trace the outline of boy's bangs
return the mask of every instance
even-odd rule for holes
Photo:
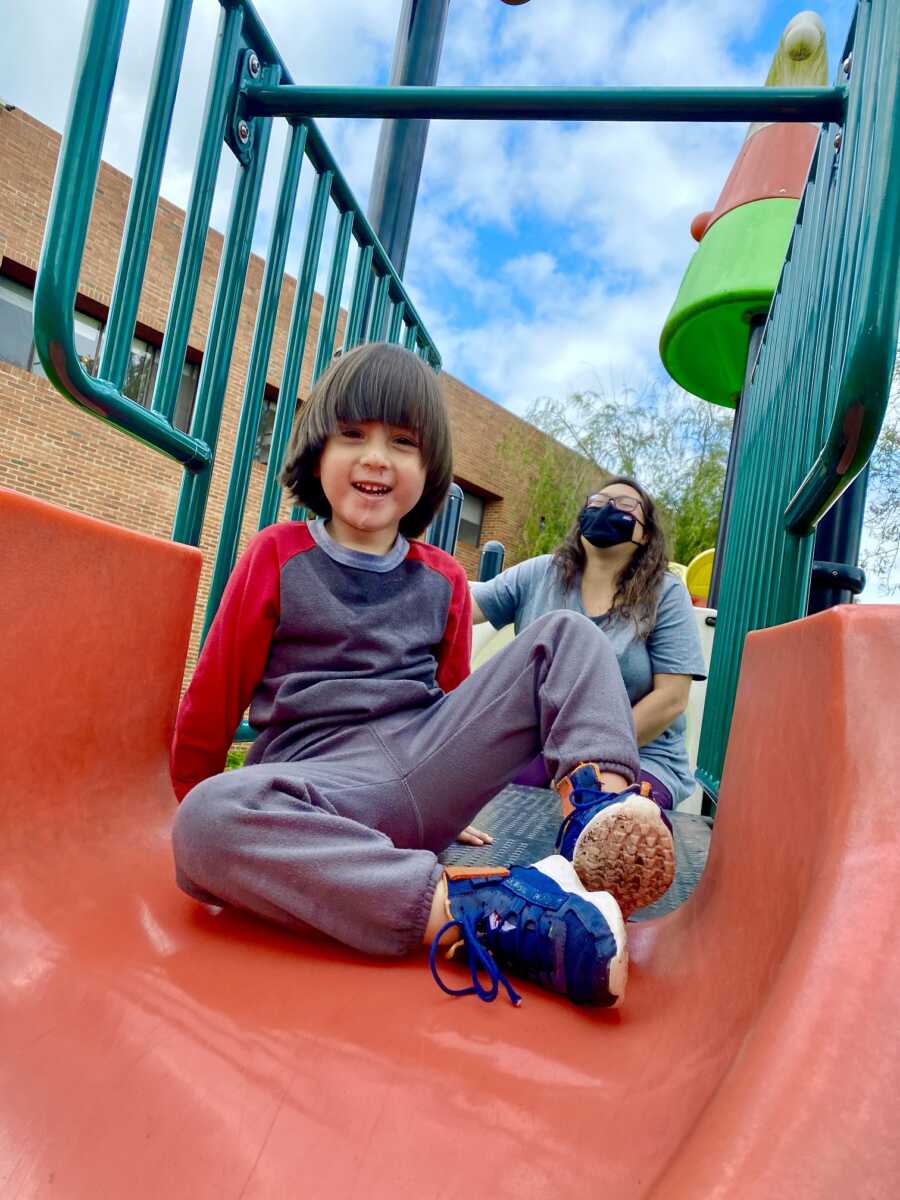
[[[355,359],[351,356],[337,366],[324,397],[320,412],[323,427],[317,432],[326,437],[336,431],[341,423],[373,421],[407,428],[421,436],[430,425],[428,409],[432,391],[436,393],[436,386],[427,373],[430,369],[409,355],[392,353],[393,348],[384,346],[382,354],[377,351]]]
[[[379,422],[389,426],[400,426],[420,434],[425,422],[421,399],[421,384],[414,392],[379,379],[377,383],[386,386],[375,386],[376,381],[359,379],[341,395],[337,397],[334,409],[334,429],[328,432],[334,432],[340,423]]]

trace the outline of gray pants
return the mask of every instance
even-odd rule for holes
[[[480,670],[429,708],[395,713],[364,726],[338,729],[299,758],[286,762],[264,762],[208,778],[184,797],[172,832],[178,885],[204,902],[231,904],[288,927],[311,926],[367,953],[399,956],[420,944],[441,870],[436,856],[535,755],[542,752],[550,775],[556,780],[585,760],[633,780],[640,770],[631,710],[613,649],[586,617],[562,610],[536,620]]]

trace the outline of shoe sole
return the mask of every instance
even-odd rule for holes
[[[574,847],[573,862],[578,877],[589,891],[607,891],[614,897],[626,919],[636,910],[654,902],[668,890],[675,876],[675,859],[673,838],[655,802],[643,797],[635,796],[601,811],[583,829]]]

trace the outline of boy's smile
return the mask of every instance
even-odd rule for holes
[[[342,423],[338,432],[329,436],[320,456],[317,472],[324,492],[332,508],[329,532],[336,541],[349,548],[375,554],[387,553],[396,538],[400,520],[415,507],[422,495],[426,474],[416,435],[409,429],[376,421]]]

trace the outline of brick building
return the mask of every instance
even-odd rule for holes
[[[31,298],[58,153],[59,135],[20,110],[0,108],[0,428],[0,484],[143,532],[169,537],[181,475],[181,467],[61,398],[44,377],[31,342]],[[466,494],[457,556],[472,578],[476,573],[480,547],[488,538],[502,540],[513,558],[527,490],[527,472],[509,453],[523,439],[540,447],[550,439],[451,375],[444,374],[454,440],[455,477]],[[76,319],[76,341],[87,365],[96,361],[109,303],[130,188],[129,177],[103,163],[100,173],[80,280]],[[149,402],[180,243],[184,212],[160,199],[124,391],[140,402]],[[202,611],[228,478],[264,265],[259,257],[251,255],[222,415],[221,433],[201,544],[205,561],[198,612]],[[222,235],[209,231],[174,423],[187,429],[206,337],[222,245]],[[261,420],[241,545],[254,533],[265,469],[266,436],[281,374],[295,281],[285,276],[267,380],[266,407]],[[308,391],[323,298],[315,296],[300,386],[301,399]],[[342,340],[343,313],[335,344]]]

